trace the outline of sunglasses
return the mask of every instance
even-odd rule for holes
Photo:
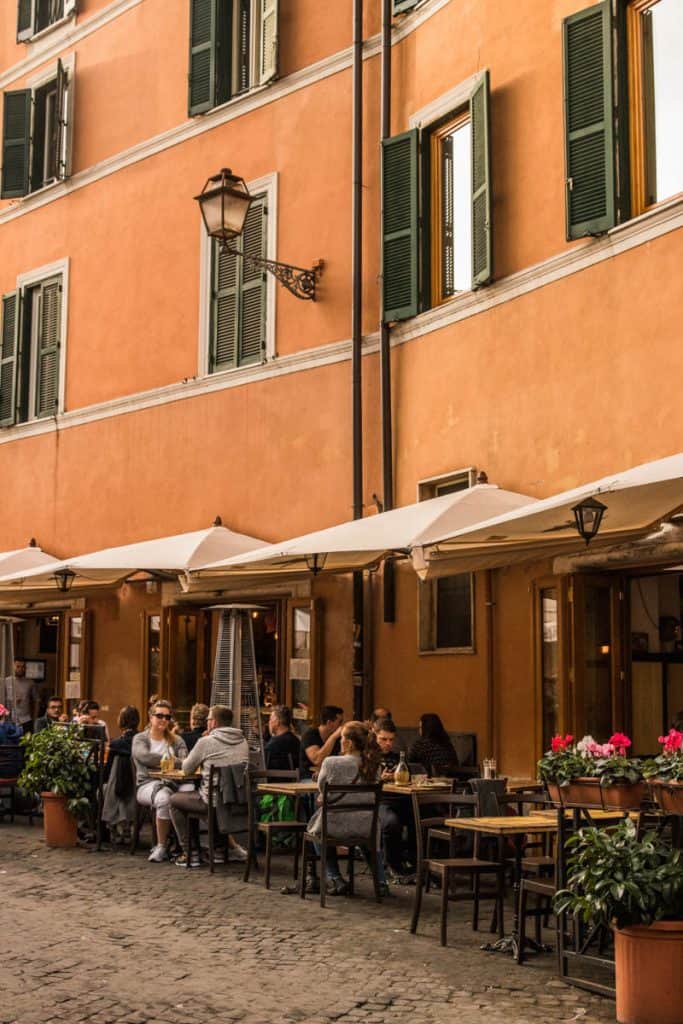
[[[173,716],[169,714],[153,713],[153,717],[160,719],[171,721]]]

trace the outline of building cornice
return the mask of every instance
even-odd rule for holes
[[[516,299],[590,268],[683,227],[683,198],[678,198],[613,229],[606,236],[590,240],[536,265],[511,275],[475,292],[469,292],[392,328],[391,346],[405,344]],[[91,405],[48,420],[39,420],[0,430],[0,445],[22,439],[84,425],[116,416],[131,414],[170,403],[269,380],[290,374],[328,366],[351,359],[351,339],[342,340],[269,360],[262,364],[186,380],[159,388]],[[379,347],[378,333],[373,333],[363,338],[363,355],[375,354]]]

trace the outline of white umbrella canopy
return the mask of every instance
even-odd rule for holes
[[[591,550],[642,535],[655,524],[683,507],[683,452],[669,457],[647,463],[535,502],[528,507],[515,509],[474,525],[450,532],[427,532],[412,552],[413,565],[422,579],[486,568],[493,568],[585,548],[576,528],[572,507],[588,497],[596,497],[606,506],[599,534],[591,543]]]
[[[53,564],[57,564],[58,560],[33,544],[24,548],[0,553],[0,575],[4,575],[48,567]]]
[[[263,540],[234,532],[222,526],[215,526],[208,529],[160,538],[102,550],[60,561],[52,560],[52,564],[21,572],[3,573],[0,577],[0,589],[4,594],[55,588],[55,573],[62,570],[74,573],[73,587],[114,584],[137,571],[162,572],[172,574],[186,573],[205,562],[246,552],[263,545]]]
[[[476,523],[494,514],[529,504],[533,498],[502,490],[493,485],[478,485],[465,490],[441,496],[357,520],[353,520],[282,542],[271,544],[243,555],[206,564],[191,574],[194,579],[232,575],[302,574],[312,571],[343,572],[366,568],[378,562],[382,557],[393,554],[406,555],[413,544],[430,526],[443,523],[443,528],[456,528]]]

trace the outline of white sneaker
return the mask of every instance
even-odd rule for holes
[[[156,862],[162,862],[168,859],[168,855],[164,844],[158,844],[153,847],[147,861]]]
[[[232,860],[240,862],[246,862],[248,855],[246,850],[238,844],[230,847],[228,853],[229,860]]]

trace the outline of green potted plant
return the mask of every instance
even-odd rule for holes
[[[595,771],[599,779],[604,810],[638,810],[648,796],[648,787],[645,782],[641,765],[638,759],[627,757],[627,751],[631,744],[630,738],[622,733],[614,733],[596,756],[595,763]]]
[[[659,741],[663,748],[658,756],[645,762],[643,769],[645,777],[649,779],[654,799],[663,810],[671,814],[683,815],[683,733],[672,728],[666,736],[660,736]]]
[[[79,813],[88,809],[91,780],[86,760],[88,749],[83,743],[82,730],[79,726],[70,725],[63,727],[56,726],[25,737],[22,741],[25,751],[24,768],[18,780],[19,787],[29,795],[43,798],[45,842],[48,846],[63,847],[74,847],[77,841],[77,820]]]
[[[553,802],[567,806],[575,806],[602,807],[598,780],[594,776],[594,761],[582,748],[582,743],[575,744],[572,734],[554,736],[551,741],[551,749],[545,753],[538,763],[539,778],[546,784],[549,796]]]
[[[654,831],[639,838],[633,821],[626,820],[610,829],[584,828],[566,842],[569,854],[567,886],[555,896],[555,913],[570,912],[591,926],[600,925],[611,927],[614,935],[617,1014],[618,1024],[680,1024],[683,1001],[683,872],[682,850],[670,848]]]

